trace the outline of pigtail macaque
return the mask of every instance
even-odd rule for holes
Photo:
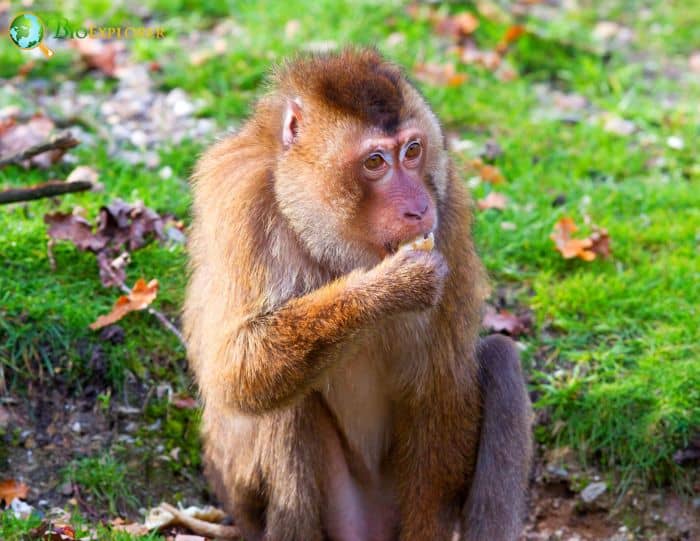
[[[275,74],[271,92],[261,99],[243,130],[217,143],[201,158],[194,174],[194,214],[190,247],[192,272],[184,312],[190,362],[204,402],[203,423],[206,473],[247,540],[350,541],[436,540],[497,541],[518,538],[531,450],[530,407],[514,345],[505,337],[477,338],[486,280],[470,236],[471,200],[450,166],[441,129],[432,111],[399,70],[372,50],[350,50],[333,55],[308,57],[288,63]]]

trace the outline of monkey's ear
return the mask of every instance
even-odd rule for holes
[[[298,97],[287,101],[284,117],[282,135],[282,139],[285,149],[290,147],[296,140],[300,123],[302,119],[302,114],[301,103]]]

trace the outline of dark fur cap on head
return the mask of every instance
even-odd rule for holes
[[[386,132],[393,132],[401,120],[404,107],[404,100],[402,88],[402,74],[398,67],[384,60],[375,49],[366,49],[348,48],[336,53],[303,57],[286,63],[274,78],[277,85],[288,93],[302,96],[306,95],[320,97],[328,108],[370,124],[376,125]]]

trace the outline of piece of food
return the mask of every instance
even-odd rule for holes
[[[404,249],[426,251],[431,251],[434,247],[434,235],[431,231],[427,236],[423,237],[419,237],[405,243],[400,246],[400,249]]]

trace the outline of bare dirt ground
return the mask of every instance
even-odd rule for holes
[[[162,501],[181,502],[187,505],[215,504],[198,467],[173,467],[181,452],[169,449],[158,421],[154,422],[144,415],[147,403],[158,396],[133,381],[129,392],[123,395],[128,401],[117,404],[116,399],[108,408],[100,407],[94,389],[84,389],[81,396],[68,397],[58,388],[32,388],[26,398],[4,398],[0,403],[0,426],[5,428],[5,442],[0,448],[0,477],[11,477],[25,482],[30,488],[28,502],[43,514],[53,508],[78,509],[87,519],[107,522],[117,517],[105,515],[105,506],[98,506],[80,487],[65,481],[64,468],[73,460],[116,449],[120,460],[127,464],[129,485],[141,509],[148,509]],[[572,489],[581,472],[571,457],[540,451],[534,468],[527,522],[520,541],[570,540],[584,541],[603,540],[617,541],[642,539],[657,541],[700,540],[700,501],[695,497],[678,495],[669,488],[644,491],[631,487],[621,496],[610,487],[587,503],[579,490]],[[137,509],[120,503],[117,514],[136,520],[142,519]],[[687,473],[696,490],[700,481],[699,469],[690,467]],[[596,482],[595,473],[588,469],[585,474]]]

